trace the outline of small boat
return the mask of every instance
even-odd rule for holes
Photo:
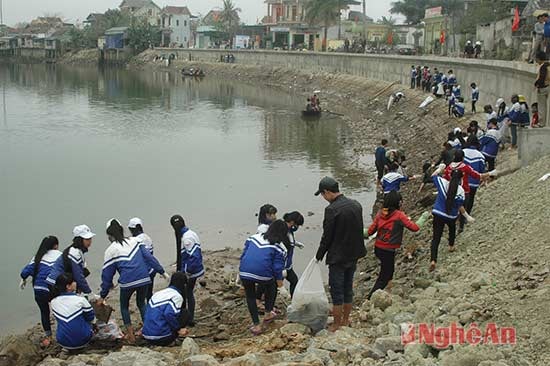
[[[303,110],[302,113],[302,117],[320,117],[322,113],[321,110]]]
[[[203,71],[202,70],[197,74],[194,72],[190,70],[182,70],[181,73],[182,76],[193,77],[204,77],[205,75]]]

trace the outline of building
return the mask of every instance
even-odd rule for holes
[[[443,14],[442,7],[436,7],[432,8],[425,9],[425,16],[423,20],[424,24],[424,54],[443,54],[445,51],[448,36],[448,27],[449,21],[446,15]]]
[[[540,14],[545,13],[550,13],[550,0],[529,0],[522,13],[522,17],[535,17]]]
[[[204,17],[202,21],[203,25],[208,26],[213,26],[217,23],[218,23],[220,18],[221,12],[221,10],[215,9],[208,11],[208,13]]]
[[[160,14],[161,26],[162,33],[161,40],[161,46],[166,47],[188,47],[193,43],[191,29],[191,14],[187,7],[168,6],[163,8]]]
[[[83,21],[83,23],[93,26],[98,23],[102,21],[104,19],[105,15],[101,13],[91,13],[87,16],[86,20]]]
[[[119,7],[120,10],[129,14],[134,17],[141,18],[146,18],[150,25],[156,26],[160,26],[160,18],[161,8],[157,5],[151,0],[123,0]]]
[[[116,49],[123,49],[128,48],[128,27],[115,27],[108,29],[105,33],[105,43],[104,48],[105,50]]]
[[[271,35],[271,42],[273,47],[292,48],[320,49],[321,44],[320,35],[321,31],[320,27],[310,26],[306,20],[306,12],[305,5],[308,0],[266,0],[267,8],[267,15],[262,19],[262,23],[267,26]]]
[[[201,26],[198,26],[196,31],[195,44],[195,48],[216,48],[220,44],[223,37],[223,33],[217,30],[217,28],[211,25],[205,25]]]
[[[70,49],[70,44],[71,40],[70,33],[70,28],[65,27],[61,29],[57,30],[49,35],[44,39],[44,46],[46,53],[46,58],[54,59],[60,56],[66,52]]]
[[[395,25],[393,29],[394,35],[394,43],[400,45],[408,45],[416,47],[416,48],[424,46],[424,28],[421,26],[414,26],[403,24]]]

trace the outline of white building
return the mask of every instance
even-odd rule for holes
[[[160,12],[160,18],[162,33],[161,45],[165,47],[188,47],[193,44],[193,41],[191,31],[191,14],[187,7],[167,6]]]
[[[122,12],[126,12],[135,17],[140,18],[146,18],[149,23],[154,26],[160,25],[160,16],[161,8],[157,5],[151,0],[123,0],[119,7]]]

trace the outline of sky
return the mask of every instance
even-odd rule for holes
[[[4,24],[12,26],[20,22],[27,22],[39,16],[57,14],[62,14],[64,18],[69,22],[75,23],[85,19],[90,12],[103,12],[110,8],[117,8],[122,0],[0,0],[3,4],[3,12]],[[187,6],[193,14],[200,14],[204,15],[213,8],[221,6],[223,0],[154,0],[161,7],[168,5],[179,6]],[[257,19],[261,19],[266,13],[267,7],[263,0],[234,0],[237,6],[243,10],[240,14],[242,20],[248,24],[255,24]],[[390,3],[395,0],[367,0],[367,14],[376,20],[383,16],[389,16]],[[361,10],[360,6],[355,10]]]

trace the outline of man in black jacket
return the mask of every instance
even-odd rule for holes
[[[334,322],[328,330],[335,331],[341,326],[350,326],[349,316],[352,310],[353,292],[353,281],[357,260],[366,255],[366,251],[363,240],[363,226],[362,207],[357,201],[349,199],[339,192],[339,186],[337,181],[330,177],[326,177],[321,180],[316,196],[320,194],[330,203],[325,210],[323,225],[323,235],[316,256],[317,261],[321,261],[326,254],[326,263],[329,267],[329,284],[333,307]]]

